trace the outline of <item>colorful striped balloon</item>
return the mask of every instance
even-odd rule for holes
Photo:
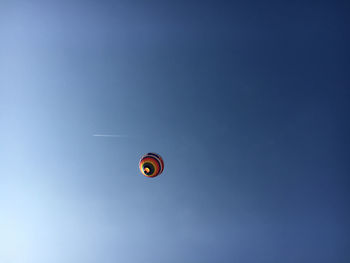
[[[148,153],[140,159],[139,166],[141,173],[147,177],[155,177],[160,174],[161,174],[164,168],[164,164],[163,160],[160,155],[153,153]]]

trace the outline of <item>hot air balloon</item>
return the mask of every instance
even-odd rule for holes
[[[162,173],[162,172],[164,168],[164,164],[163,160],[160,155],[153,153],[147,153],[140,159],[139,166],[141,173],[147,177],[155,177]]]

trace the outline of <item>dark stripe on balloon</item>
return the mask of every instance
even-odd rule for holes
[[[158,161],[160,168],[160,173],[163,171],[164,165],[162,158],[158,155],[154,153],[150,153],[146,154],[149,155],[153,157],[157,157],[153,159],[156,159]]]

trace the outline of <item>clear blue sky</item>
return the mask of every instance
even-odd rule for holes
[[[292,262],[343,263],[350,262],[349,125],[349,4],[345,1],[36,1],[5,1],[0,1],[0,263],[233,263],[271,263]],[[144,178],[138,170],[138,161],[143,154],[152,151],[161,154],[165,161],[165,173],[154,179]],[[128,135],[122,138],[93,137],[97,132]]]

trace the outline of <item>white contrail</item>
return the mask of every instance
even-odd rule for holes
[[[93,134],[94,137],[110,137],[119,138],[123,138],[128,137],[127,135],[115,134]]]

